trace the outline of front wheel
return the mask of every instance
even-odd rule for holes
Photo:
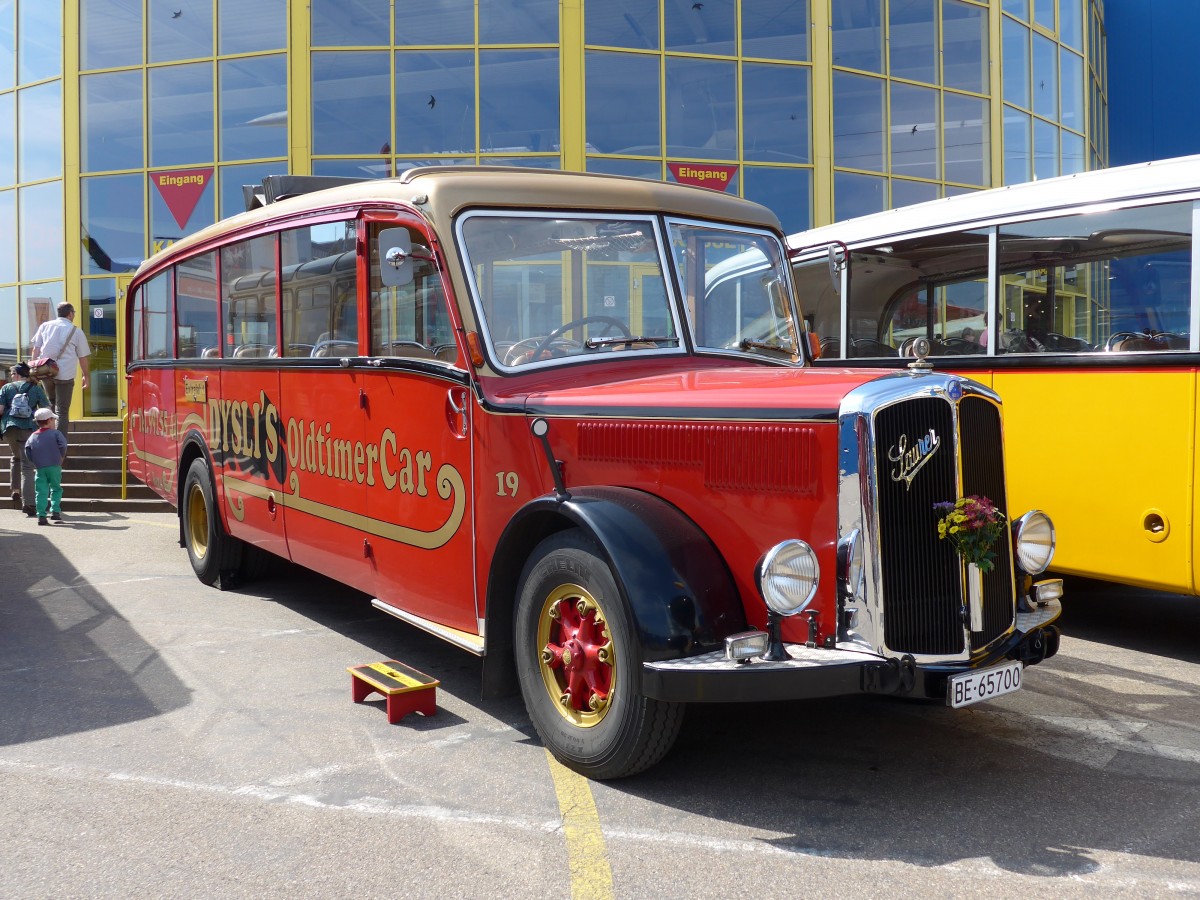
[[[199,580],[206,585],[215,585],[225,574],[236,572],[241,562],[241,542],[226,533],[215,504],[212,479],[204,459],[195,459],[189,468],[184,485],[181,508],[184,542],[193,569]]]
[[[659,761],[671,747],[682,723],[683,705],[648,699],[640,692],[640,661],[632,618],[619,594],[615,580],[598,547],[577,529],[554,534],[538,544],[524,568],[518,590],[515,630],[516,663],[523,696],[532,721],[544,744],[561,763],[590,778],[609,779],[635,774]]]

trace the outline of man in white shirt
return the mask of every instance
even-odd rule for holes
[[[82,372],[81,388],[86,389],[89,383],[89,365],[90,347],[82,331],[74,324],[75,308],[68,302],[62,302],[56,308],[58,318],[44,323],[38,328],[31,341],[31,360],[47,355],[58,363],[59,372],[56,378],[42,383],[58,419],[58,427],[65,435],[69,430],[69,416],[77,369]]]

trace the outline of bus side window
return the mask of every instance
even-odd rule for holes
[[[230,358],[265,357],[272,354],[276,345],[276,314],[275,235],[266,235],[230,245],[221,249],[221,297],[224,328],[224,354]]]
[[[356,225],[350,221],[320,224],[281,233],[281,250],[283,290],[282,356],[287,357],[346,357],[359,355],[357,332]]]
[[[383,229],[396,227],[391,223],[371,223],[371,252],[370,329],[371,337],[370,355],[377,356],[436,360],[452,363],[457,362],[458,354],[439,271],[431,261],[414,258],[412,280],[398,286],[386,286],[381,279],[378,255],[379,234]],[[409,229],[414,252],[419,248],[426,253],[427,238],[415,229]]]
[[[219,349],[219,339],[216,273],[216,251],[195,256],[179,264],[177,268],[177,311],[176,334],[178,346],[177,355],[180,359],[206,357],[205,351]]]

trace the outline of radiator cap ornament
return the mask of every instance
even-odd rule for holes
[[[916,359],[912,362],[908,364],[908,368],[918,375],[933,370],[933,365],[927,361],[927,357],[931,351],[932,345],[929,339],[925,337],[920,337],[913,341],[912,351]]]

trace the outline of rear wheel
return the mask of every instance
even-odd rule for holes
[[[202,584],[215,585],[223,575],[237,571],[241,563],[242,543],[225,532],[215,504],[212,480],[205,459],[195,459],[189,468],[184,485],[181,512],[184,542],[193,570]]]
[[[598,547],[576,529],[555,534],[540,543],[525,566],[518,590],[515,641],[517,668],[524,699],[534,725],[545,745],[563,764],[593,779],[618,778],[636,773],[659,761],[672,746],[682,721],[683,705],[644,698],[640,689],[640,661],[632,619],[621,598],[611,572]]]

